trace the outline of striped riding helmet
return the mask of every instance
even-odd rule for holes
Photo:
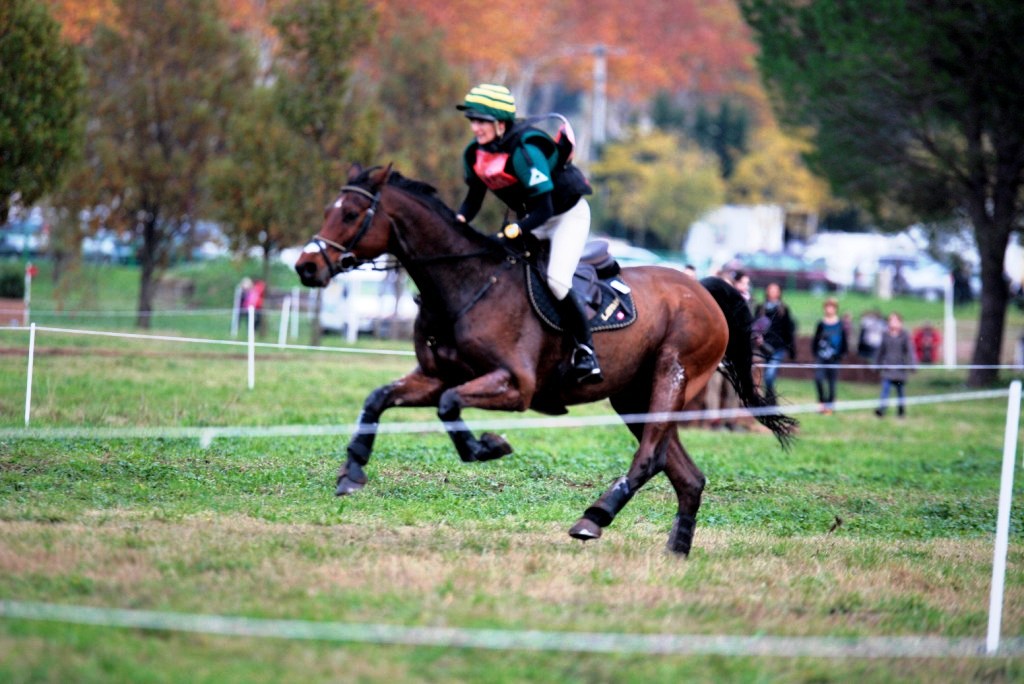
[[[457,105],[457,109],[464,111],[467,118],[473,118],[491,121],[498,121],[509,122],[514,121],[516,113],[515,100],[510,90],[505,86],[489,84],[482,84],[473,87],[465,97],[464,103]]]

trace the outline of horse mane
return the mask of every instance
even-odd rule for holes
[[[399,171],[393,171],[388,176],[387,185],[400,189],[416,197],[425,203],[445,220],[450,222],[455,220],[455,213],[438,195],[438,190],[432,185],[426,182],[405,177]],[[359,173],[356,177],[349,181],[349,185],[360,186],[368,184],[371,174],[381,168],[377,166],[366,169]]]
[[[436,187],[426,182],[405,177],[399,171],[393,171],[388,175],[387,185],[401,190],[407,193],[424,204],[440,217],[446,224],[456,228],[460,233],[477,241],[481,238],[488,243],[494,245],[498,244],[496,240],[479,232],[468,225],[455,219],[455,212],[439,196]],[[370,175],[382,167],[376,166],[364,170],[349,181],[349,185],[364,186],[370,183]]]

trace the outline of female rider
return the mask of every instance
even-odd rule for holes
[[[476,216],[489,189],[517,215],[517,221],[506,225],[498,236],[514,240],[525,232],[550,242],[546,281],[557,302],[562,321],[575,344],[571,360],[575,382],[596,383],[604,380],[594,350],[590,328],[583,306],[571,289],[572,277],[589,235],[590,225],[590,207],[583,195],[592,191],[579,170],[560,158],[558,145],[544,132],[532,127],[515,127],[516,105],[509,89],[501,85],[482,84],[471,89],[457,109],[462,110],[469,121],[475,139],[464,152],[465,176],[468,192],[455,218],[466,223]]]

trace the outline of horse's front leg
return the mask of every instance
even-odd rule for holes
[[[436,406],[445,386],[440,379],[426,375],[418,369],[394,382],[376,389],[367,397],[357,422],[357,429],[347,446],[347,460],[338,471],[336,495],[340,496],[348,494],[363,488],[368,481],[362,467],[368,463],[376,434],[376,426],[383,411],[394,406]]]
[[[522,389],[523,378],[516,378],[508,369],[498,369],[443,392],[438,405],[438,415],[446,423],[448,432],[461,459],[466,462],[492,460],[511,453],[513,449],[504,438],[492,433],[484,433],[478,440],[460,418],[462,409],[466,407],[492,410],[521,411],[526,409],[528,402]]]

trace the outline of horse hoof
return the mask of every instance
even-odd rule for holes
[[[581,518],[569,531],[569,535],[574,538],[582,541],[586,541],[600,538],[602,534],[601,527],[592,521],[586,518]]]
[[[694,516],[684,515],[677,515],[670,533],[668,542],[666,546],[667,550],[676,555],[682,557],[687,557],[691,549],[696,524],[696,520]]]
[[[484,446],[484,450],[477,455],[477,459],[481,461],[496,459],[512,453],[513,449],[509,443],[502,437],[493,433],[485,433],[481,435],[480,442]]]
[[[345,496],[356,492],[362,489],[365,485],[365,483],[361,483],[351,480],[346,477],[342,477],[339,481],[336,490],[336,496]]]

